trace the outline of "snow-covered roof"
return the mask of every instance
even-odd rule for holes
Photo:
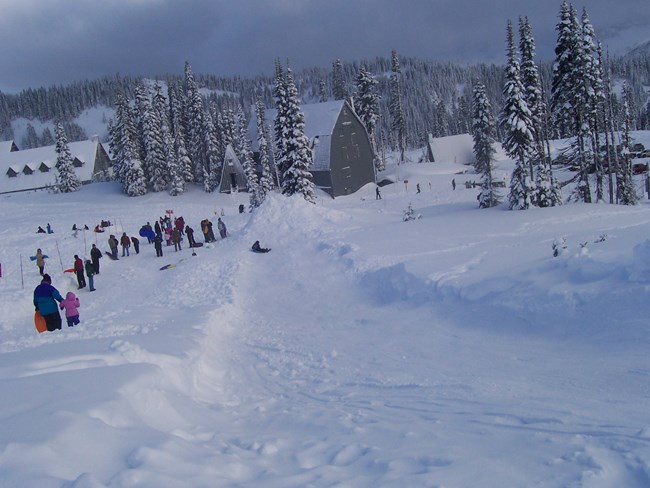
[[[313,150],[313,163],[311,167],[312,170],[320,171],[328,170],[330,162],[331,135],[333,131],[345,101],[341,100],[311,104],[300,105],[300,109],[304,116],[305,127],[304,132],[306,136],[309,140]],[[256,151],[258,147],[256,117],[251,117],[248,134],[251,139],[251,147]],[[272,127],[277,111],[276,109],[268,109],[265,112],[266,123]]]
[[[14,143],[13,139],[8,141],[0,141],[0,154],[8,153],[11,152]]]
[[[41,188],[55,184],[56,172],[54,168],[57,157],[54,145],[19,151],[0,153],[0,193]],[[68,144],[72,157],[84,163],[89,162],[94,162],[97,152],[99,142],[95,137],[94,140],[72,142]],[[77,176],[81,181],[90,181],[93,177],[94,164],[85,164],[73,168]],[[8,172],[10,167],[17,176],[9,176]],[[33,174],[24,174],[25,167],[31,170]]]

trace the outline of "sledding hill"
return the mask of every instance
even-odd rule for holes
[[[402,182],[382,188],[382,200],[375,199],[373,186],[343,199],[319,198],[316,205],[275,195],[251,215],[235,211],[246,195],[213,195],[194,189],[175,199],[161,193],[128,199],[112,184],[90,185],[71,195],[25,194],[3,198],[7,224],[0,233],[2,340],[0,347],[0,419],[9,427],[0,433],[0,479],[8,486],[126,487],[133,486],[570,486],[646,486],[650,480],[646,385],[650,364],[647,338],[650,207],[643,201],[639,206],[578,205],[514,212],[503,206],[480,212],[476,207],[476,189],[466,189],[463,181],[477,179],[461,165],[409,163],[400,167]],[[141,225],[171,209],[199,232],[199,221],[222,213],[231,236],[192,253],[164,248],[164,258],[156,258],[152,246],[141,241],[141,253],[115,261],[103,258],[94,294],[81,291],[81,325],[38,336],[33,329],[31,294],[40,277],[28,257],[40,246],[50,257],[46,265],[60,291],[77,290],[74,281],[60,270],[96,241],[105,250],[107,234],[81,233],[75,239],[67,228],[110,219],[112,233],[136,235]],[[410,202],[422,219],[403,223],[402,214]],[[262,255],[249,252],[255,239],[274,250]],[[563,236],[568,248],[553,258],[552,243]],[[36,226],[50,222],[55,234],[35,234]],[[175,268],[159,271],[166,263],[179,263]]]

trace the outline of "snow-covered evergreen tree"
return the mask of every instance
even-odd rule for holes
[[[154,192],[159,192],[167,189],[169,182],[169,172],[161,129],[162,123],[159,118],[157,111],[154,110],[146,89],[141,83],[136,86],[136,107],[138,112],[142,134],[141,135],[145,150],[145,158],[143,168],[146,177]]]
[[[134,133],[132,113],[127,100],[124,96],[119,95],[116,102],[116,120],[112,131],[110,143],[114,159],[114,176],[121,184],[124,191],[130,196],[138,196],[146,194],[147,190],[146,180],[141,161],[138,159],[137,152],[134,141]]]
[[[370,141],[374,157],[375,167],[377,171],[384,171],[384,162],[378,153],[375,135],[376,124],[379,112],[379,102],[380,98],[376,91],[377,80],[373,78],[363,65],[361,65],[356,81],[357,92],[354,101],[354,109],[366,128]]]
[[[631,121],[631,115],[629,107],[630,91],[628,86],[624,83],[623,90],[623,112],[624,116],[621,146],[622,146],[621,153],[622,157],[618,167],[617,178],[617,199],[619,204],[626,205],[637,205],[638,199],[633,179],[630,154],[631,139],[630,135],[632,122]]]
[[[152,107],[159,129],[160,136],[162,143],[162,150],[164,162],[163,169],[160,173],[164,175],[157,181],[152,181],[154,191],[161,191],[168,188],[171,181],[171,169],[170,167],[176,158],[173,138],[171,132],[169,113],[167,106],[167,101],[162,93],[162,89],[159,83],[154,84],[154,91],[152,99]]]
[[[319,82],[319,102],[325,102],[329,99],[328,98],[325,79],[321,78]]]
[[[404,109],[402,104],[401,85],[401,71],[399,59],[397,51],[393,50],[391,56],[390,95],[390,99],[389,110],[391,118],[391,128],[396,141],[397,148],[400,154],[400,163],[404,163],[404,155],[406,148],[406,123]]]
[[[495,206],[499,203],[499,196],[493,185],[492,177],[493,173],[493,163],[496,151],[494,147],[495,139],[495,123],[491,105],[486,93],[485,86],[480,83],[476,83],[474,88],[473,103],[473,122],[472,126],[473,148],[476,159],[475,168],[482,178],[481,191],[478,198],[480,208],[489,208]]]
[[[561,205],[562,201],[561,193],[553,175],[551,158],[547,153],[548,135],[546,129],[547,108],[544,99],[539,71],[535,59],[535,44],[530,23],[527,17],[519,18],[521,64],[520,69],[522,84],[524,88],[524,97],[530,112],[530,128],[534,141],[533,152],[529,160],[529,172],[534,181],[535,193],[532,197],[535,204],[541,207]]]
[[[187,139],[183,114],[183,93],[179,86],[173,84],[169,84],[168,89],[168,95],[170,108],[171,130],[177,167],[175,170],[178,176],[182,178],[185,182],[189,182],[193,181],[193,171],[192,162],[186,144]],[[176,185],[177,189],[180,186]]]
[[[563,0],[560,10],[560,18],[556,28],[558,35],[555,50],[555,60],[553,66],[553,77],[551,91],[551,105],[556,136],[567,137],[574,134],[575,125],[573,116],[574,104],[573,93],[577,81],[575,77],[577,71],[576,66],[578,62],[578,50],[580,46],[580,31],[575,10],[572,5]]]
[[[259,163],[261,168],[261,172],[259,184],[260,188],[260,198],[263,201],[268,193],[272,191],[277,185],[277,176],[269,139],[269,128],[266,121],[265,114],[265,107],[261,97],[258,95],[255,107],[258,138]]]
[[[204,149],[206,157],[204,168],[204,191],[211,192],[217,188],[220,182],[222,167],[222,160],[219,156],[215,130],[210,113],[206,112],[204,115]]]
[[[527,209],[533,204],[534,188],[529,169],[528,160],[534,151],[534,140],[531,130],[530,113],[524,97],[524,90],[520,77],[520,67],[513,35],[512,24],[508,20],[507,29],[507,49],[508,57],[505,75],[505,83],[503,91],[504,103],[501,117],[500,126],[503,136],[503,147],[507,155],[515,161],[515,168],[511,177],[509,199],[511,209]]]
[[[333,62],[332,87],[333,95],[335,100],[345,100],[348,96],[343,69],[343,65],[342,60],[338,59]]]
[[[309,142],[304,133],[304,116],[300,109],[298,95],[291,70],[287,68],[286,74],[281,77],[284,87],[280,94],[277,107],[278,111],[276,132],[281,137],[278,145],[281,149],[281,156],[277,164],[278,170],[281,175],[281,183],[282,193],[288,196],[300,193],[306,201],[314,202],[314,187],[309,169],[312,163],[312,153]]]
[[[40,140],[40,145],[43,146],[48,146],[53,145],[55,144],[55,140],[51,132],[49,127],[45,127],[42,132],[42,134]]]
[[[206,155],[204,149],[204,108],[203,101],[194,77],[190,64],[186,62],[185,67],[185,101],[186,103],[184,112],[185,116],[185,126],[187,133],[187,145],[188,153],[192,162],[193,181],[197,183],[203,182],[205,173],[206,159]]]
[[[55,167],[57,172],[56,177],[55,190],[60,193],[67,193],[76,191],[81,185],[81,184],[74,170],[73,159],[69,148],[68,143],[63,127],[62,123],[57,123],[55,127],[56,147],[57,159]]]

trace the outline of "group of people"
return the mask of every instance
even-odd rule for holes
[[[33,301],[36,311],[43,316],[48,331],[61,329],[62,322],[58,309],[64,310],[68,326],[72,327],[80,323],[79,315],[80,299],[70,290],[64,299],[58,290],[53,286],[50,275],[44,272],[46,256],[39,247],[36,253],[35,260],[42,278],[41,282],[34,290]],[[181,250],[182,236],[186,236],[190,248],[198,247],[194,237],[194,230],[184,222],[183,217],[175,218],[172,225],[171,219],[167,216],[156,221],[153,228],[149,222],[142,226],[139,233],[141,237],[146,237],[149,243],[153,243],[158,257],[163,256],[162,243],[165,239],[168,245],[174,245],[175,251]],[[74,254],[74,262],[73,269],[76,276],[79,290],[88,287],[90,292],[95,291],[94,282],[94,277],[100,273],[100,259],[104,256],[95,243],[90,250],[90,258],[85,260]],[[129,237],[124,231],[119,240],[112,233],[108,240],[110,251],[113,259],[118,259],[118,246],[122,246],[122,257],[128,256],[131,245],[138,255],[139,251],[139,240],[135,237]],[[212,222],[207,218],[201,221],[201,228],[206,243],[215,242],[216,239],[212,229]],[[226,225],[219,216],[217,223],[217,228],[222,239],[228,236]],[[258,240],[252,246],[252,251],[264,253],[271,249],[261,247]],[[101,232],[105,226],[103,221],[101,225],[96,227],[95,232]],[[48,232],[51,232],[51,227],[48,223]],[[171,237],[166,239],[163,235]]]

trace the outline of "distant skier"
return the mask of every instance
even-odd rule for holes
[[[382,199],[380,190],[378,186],[376,188],[376,200],[380,200]]]
[[[452,189],[455,190],[456,186],[456,184],[455,179],[452,179]]]

